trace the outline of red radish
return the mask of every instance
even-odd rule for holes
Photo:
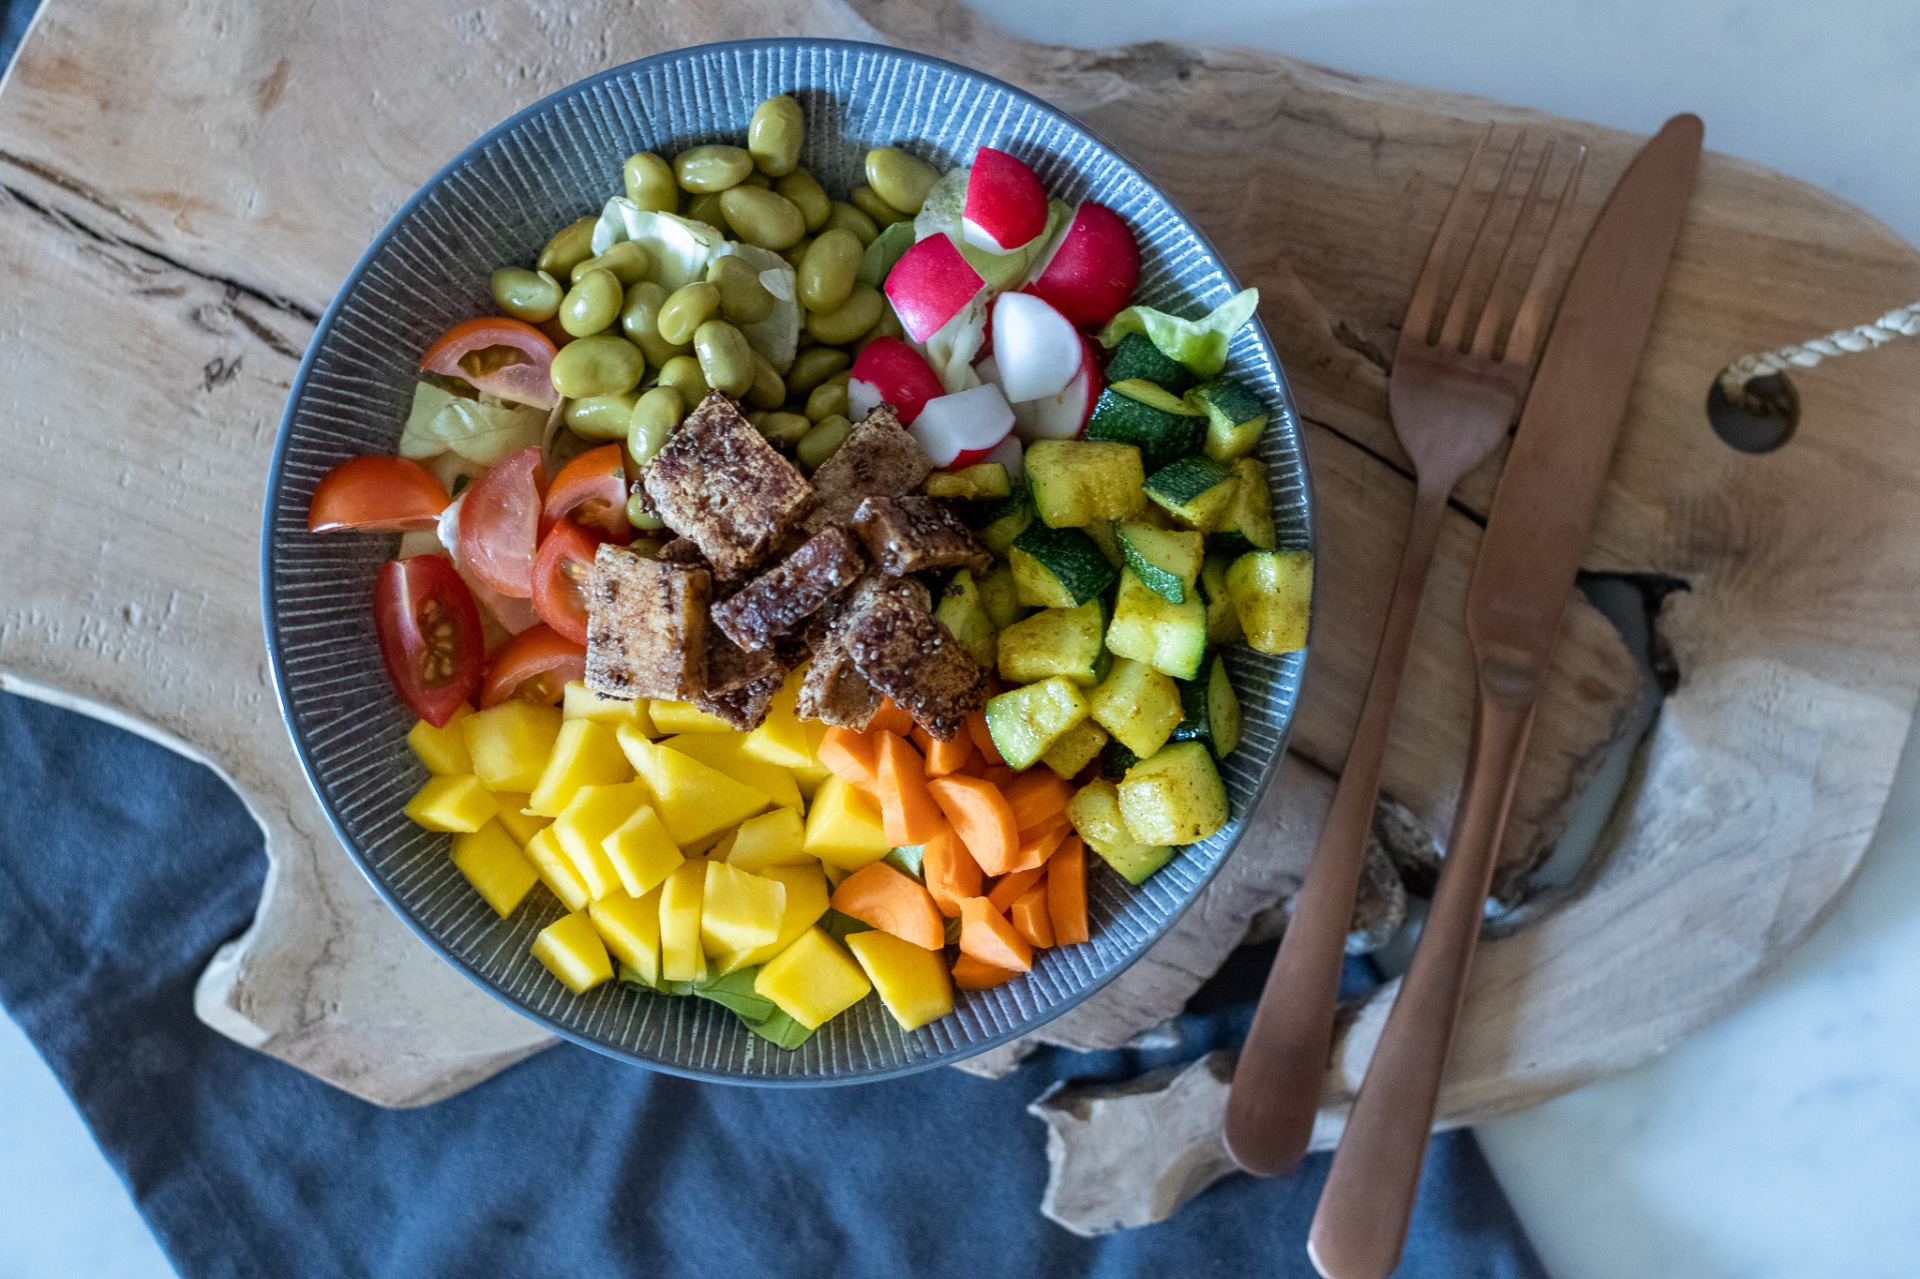
[[[1083,360],[1082,339],[1071,321],[1050,303],[1029,293],[1006,293],[995,299],[993,306],[994,358],[1007,400],[1015,403],[1058,395],[1079,372]]]
[[[982,460],[1009,435],[1014,425],[1014,416],[999,388],[988,384],[928,400],[910,430],[938,468],[964,468]]]
[[[922,356],[903,340],[883,335],[869,342],[852,365],[848,393],[851,415],[857,421],[862,419],[877,405],[883,402],[892,406],[901,425],[910,424],[918,417],[927,401],[945,394],[945,389],[936,373]]]
[[[1002,464],[1011,480],[1019,480],[1024,473],[1023,446],[1017,435],[1010,435],[986,455],[984,462]]]
[[[1045,190],[1031,168],[1010,153],[983,146],[977,152],[968,180],[961,233],[968,244],[991,253],[1004,254],[1028,244],[1044,231],[1049,210]]]
[[[885,280],[884,290],[910,337],[922,343],[969,304],[985,283],[946,234],[936,233],[916,242],[898,260]]]
[[[1089,329],[1104,325],[1126,306],[1139,279],[1140,259],[1133,235],[1118,215],[1104,206],[1089,203],[1079,207],[1055,251],[1039,272],[1030,289],[1050,302],[1077,325]]]
[[[1082,339],[1082,362],[1079,370],[1063,390],[1054,396],[1015,404],[1013,408],[1017,423],[1016,434],[1024,440],[1077,438],[1083,433],[1104,384],[1097,353],[1092,343]]]

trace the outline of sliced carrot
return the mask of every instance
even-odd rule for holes
[[[983,780],[959,775],[931,779],[925,785],[984,873],[1002,874],[1018,850],[1018,830],[1006,799],[998,788]]]
[[[871,734],[877,731],[890,731],[905,737],[915,729],[915,722],[907,712],[900,708],[888,698],[884,698],[880,709],[869,723],[866,732]]]
[[[1024,972],[1031,968],[1032,958],[1031,947],[1004,916],[984,898],[972,898],[962,902],[961,952],[994,967]]]
[[[961,989],[975,990],[992,989],[1020,975],[1017,971],[996,967],[963,952],[953,963],[952,972],[954,985]]]
[[[876,755],[877,740],[873,735],[858,733],[839,727],[826,728],[816,754],[819,762],[849,785],[871,796],[877,792]]]
[[[982,895],[982,873],[964,843],[948,824],[943,823],[941,831],[923,844],[922,874],[929,892],[941,912],[948,917],[959,918],[961,900]]]
[[[1001,877],[987,897],[992,907],[1002,912],[1009,910],[1014,902],[1040,879],[1043,872],[1039,867],[1010,873]]]
[[[1087,942],[1090,936],[1086,905],[1085,870],[1085,853],[1083,841],[1076,834],[1064,840],[1048,861],[1046,878],[1049,914],[1056,945],[1067,945]]]
[[[1060,814],[1037,829],[1022,832],[1019,845],[1014,858],[1007,868],[1009,873],[1042,868],[1073,829],[1065,814]]]
[[[948,825],[928,791],[922,758],[902,737],[892,732],[868,733],[876,742],[876,776],[877,796],[882,814],[885,838],[896,847],[921,845]]]
[[[885,862],[875,862],[849,875],[832,893],[831,908],[859,921],[930,950],[941,950],[946,943],[943,920],[925,886]]]
[[[1013,769],[1004,765],[992,765],[980,770],[977,775],[983,780],[1002,790],[1014,781],[1018,776]]]
[[[1044,880],[1033,885],[1014,902],[1009,914],[1010,921],[1023,938],[1036,948],[1051,947],[1054,943],[1054,934],[1048,909],[1046,884]]]
[[[969,737],[964,732],[944,742],[933,738],[924,728],[916,727],[911,738],[924,756],[927,777],[936,777],[962,771],[975,755],[975,749]]]
[[[994,744],[986,720],[984,711],[977,711],[968,715],[966,722],[967,735],[988,765],[1003,765],[1005,761]]]
[[[1070,782],[1058,776],[1048,767],[1030,769],[1018,775],[1006,788],[1006,795],[1015,817],[1016,824],[1023,833],[1041,827],[1065,812],[1076,791]]]

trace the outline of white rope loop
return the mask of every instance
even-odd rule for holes
[[[1718,378],[1721,390],[1731,402],[1751,404],[1755,399],[1748,392],[1748,384],[1756,378],[1784,372],[1791,368],[1812,368],[1827,359],[1877,348],[1898,338],[1920,336],[1920,300],[1888,312],[1874,321],[1769,352],[1746,355],[1726,367]]]

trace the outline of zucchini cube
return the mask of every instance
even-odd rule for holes
[[[1041,757],[1043,763],[1062,779],[1070,779],[1076,776],[1098,757],[1109,741],[1109,733],[1090,718],[1081,722],[1057,739]]]
[[[1189,402],[1206,411],[1208,421],[1204,451],[1207,456],[1225,462],[1251,455],[1270,419],[1264,401],[1236,379],[1221,377],[1208,382],[1187,393]]]
[[[1201,742],[1174,743],[1132,767],[1116,787],[1121,816],[1130,834],[1142,844],[1181,845],[1206,838],[1224,827],[1229,816],[1227,795],[1210,752]]]
[[[1114,656],[1139,660],[1176,679],[1193,679],[1201,669],[1207,646],[1207,612],[1197,593],[1190,593],[1184,601],[1176,604],[1148,588],[1133,571],[1124,569],[1105,643]]]
[[[984,712],[991,739],[1008,766],[1018,771],[1033,765],[1063,734],[1087,718],[1090,710],[1086,696],[1076,684],[1064,677],[1057,676],[1001,694],[989,700]]]
[[[1172,678],[1138,660],[1128,658],[1117,661],[1110,676],[1090,694],[1091,717],[1140,759],[1154,755],[1169,739],[1184,716],[1179,686]]]
[[[1308,637],[1313,579],[1312,553],[1302,550],[1275,552],[1254,552],[1239,557],[1227,572],[1228,591],[1248,645],[1261,653],[1279,654],[1304,649]]]
[[[1173,850],[1170,846],[1144,844],[1135,838],[1124,822],[1119,805],[1116,784],[1110,780],[1099,779],[1082,788],[1068,804],[1067,816],[1086,845],[1131,883],[1141,884],[1172,857]]]
[[[1002,678],[1012,684],[1031,684],[1059,674],[1083,687],[1092,687],[1098,680],[1098,669],[1103,652],[1104,614],[1098,599],[1091,599],[1075,608],[1051,608],[1042,610],[1000,632],[997,647],[997,670]]]
[[[1057,440],[1041,440],[1029,445],[1025,457],[1036,510],[1042,522],[1053,528],[1082,527],[1097,520],[1129,519],[1145,505],[1145,470],[1139,449],[1128,443]]]

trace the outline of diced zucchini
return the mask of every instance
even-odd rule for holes
[[[1184,527],[1205,531],[1213,529],[1232,503],[1239,484],[1229,465],[1198,455],[1180,459],[1149,476],[1144,485],[1146,495]]]
[[[1131,883],[1141,884],[1173,856],[1172,847],[1143,844],[1132,836],[1122,816],[1115,782],[1100,778],[1080,789],[1068,803],[1067,816],[1086,845]]]
[[[1110,383],[1138,379],[1153,382],[1176,396],[1184,393],[1194,382],[1193,374],[1182,365],[1166,355],[1143,332],[1129,333],[1114,349],[1104,373]]]
[[[1247,549],[1270,550],[1275,546],[1275,527],[1272,514],[1270,490],[1265,467],[1256,459],[1242,458],[1234,462],[1235,481],[1231,498],[1211,528],[1222,547],[1234,547],[1237,554]]]
[[[1146,844],[1182,845],[1205,839],[1223,828],[1229,817],[1227,794],[1212,757],[1204,744],[1190,741],[1172,744],[1132,767],[1117,786],[1120,812],[1127,829],[1136,840]]]
[[[1198,740],[1210,743],[1217,757],[1229,754],[1237,745],[1240,736],[1241,710],[1223,659],[1216,654],[1210,661],[1205,679],[1179,682],[1179,690],[1184,717],[1171,736],[1177,741]],[[1096,701],[1094,713],[1098,715],[1099,709]]]
[[[1184,717],[1179,685],[1170,677],[1141,662],[1130,659],[1117,660],[1111,674],[1088,696],[1091,717],[1138,757],[1150,757],[1165,744]]]
[[[1227,644],[1243,639],[1243,632],[1227,588],[1227,576],[1232,557],[1210,551],[1202,565],[1199,590],[1207,610],[1207,640],[1213,644]]]
[[[997,653],[997,627],[985,611],[980,590],[969,571],[963,569],[956,573],[943,590],[936,615],[980,666],[989,667],[993,666]]]
[[[1194,590],[1204,557],[1204,537],[1197,531],[1168,531],[1137,523],[1118,525],[1117,536],[1126,564],[1151,590],[1174,603],[1180,603]]]
[[[1129,519],[1147,503],[1144,491],[1145,470],[1139,450],[1127,444],[1043,439],[1029,446],[1025,458],[1035,507],[1041,520],[1051,528],[1082,527],[1096,520]]]
[[[1208,422],[1204,451],[1207,456],[1223,461],[1230,461],[1252,454],[1269,420],[1267,408],[1258,396],[1237,380],[1222,377],[1208,382],[1187,393],[1187,400],[1206,411]]]
[[[1177,605],[1149,589],[1130,569],[1122,572],[1119,590],[1105,645],[1117,656],[1139,660],[1174,678],[1193,679],[1200,671],[1207,644],[1207,614],[1196,592]]]
[[[1004,499],[1011,495],[1011,483],[1004,465],[998,462],[988,462],[974,465],[958,471],[937,471],[929,475],[923,485],[923,491],[927,496],[964,500]]]
[[[1047,608],[999,632],[996,666],[1002,679],[1014,684],[1032,684],[1054,676],[1063,676],[1083,687],[1092,688],[1097,681],[1097,671],[1103,651],[1104,618],[1100,602],[1095,598],[1075,608]]]
[[[1070,779],[1076,776],[1099,756],[1110,740],[1108,733],[1089,718],[1077,725],[1059,738],[1042,756],[1042,762],[1062,778]]]
[[[1038,524],[1019,535],[1009,553],[1019,602],[1040,607],[1073,608],[1100,595],[1114,580],[1115,570],[1086,531],[1073,528],[1052,528]]]
[[[1252,552],[1236,559],[1228,572],[1228,589],[1248,645],[1258,651],[1275,654],[1295,651],[1304,647],[1308,637],[1313,576],[1312,553],[1302,550],[1273,552]],[[1126,599],[1124,580],[1121,598]],[[1118,607],[1114,625],[1119,625]],[[1108,643],[1112,648],[1111,628]]]
[[[1203,412],[1151,382],[1137,379],[1112,383],[1101,395],[1089,420],[1085,435],[1086,440],[1130,444],[1139,448],[1146,471],[1152,473],[1183,457],[1199,453],[1205,441],[1207,420]]]
[[[996,560],[990,571],[976,580],[982,606],[996,629],[1002,629],[1018,620],[1024,611],[1018,599],[1017,590],[1011,566],[1005,559]],[[1224,564],[1221,577],[1224,584]]]
[[[1140,758],[1119,740],[1110,740],[1101,752],[1100,767],[1102,776],[1116,781],[1124,775]]]
[[[988,701],[984,714],[994,745],[1009,766],[1017,771],[1033,765],[1060,737],[1089,716],[1088,701],[1078,686],[1063,677],[1055,677],[998,695]]]
[[[1125,561],[1117,535],[1118,523],[1114,521],[1095,521],[1085,526],[1084,530],[1100,549],[1102,553],[1116,570],[1124,565]]]
[[[1034,520],[1035,512],[1030,492],[1024,485],[1019,485],[1004,499],[988,508],[985,525],[979,530],[982,543],[994,554],[1004,556],[1013,542]]]

